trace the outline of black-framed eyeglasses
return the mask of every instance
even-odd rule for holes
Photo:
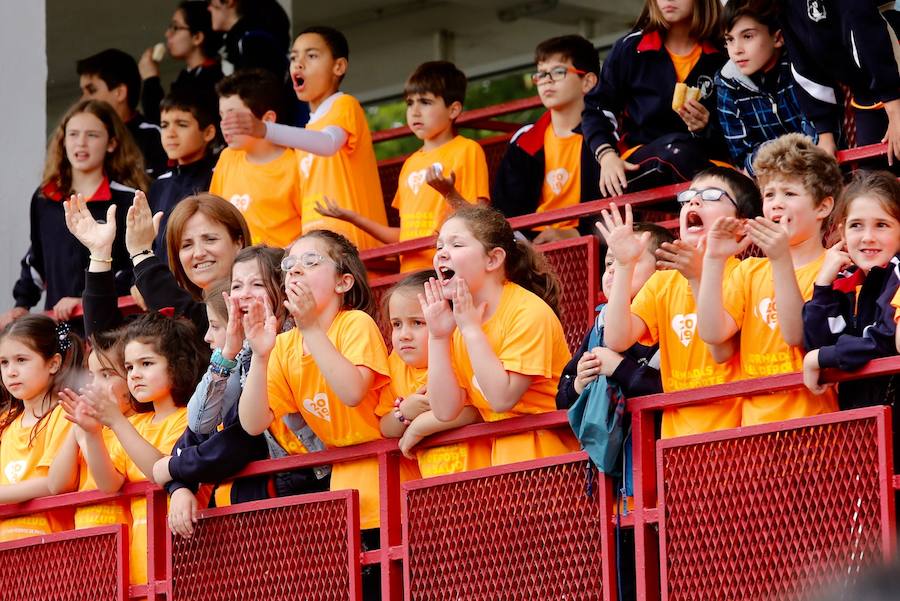
[[[534,84],[539,84],[549,78],[551,81],[556,82],[562,81],[570,72],[579,75],[585,75],[587,72],[571,66],[558,66],[546,71],[539,71],[532,74],[531,78]]]
[[[737,208],[737,203],[728,192],[719,188],[706,188],[704,189],[688,189],[678,193],[676,197],[677,202],[683,206],[698,196],[705,202],[712,202],[721,201],[723,197],[728,199]]]
[[[181,25],[173,22],[168,24],[166,28],[166,32],[171,32],[176,33],[183,30],[190,31],[190,27],[185,25]]]
[[[304,252],[300,255],[286,255],[282,260],[280,265],[283,272],[288,273],[295,267],[299,266],[304,270],[314,268],[323,263],[332,260],[324,256],[313,250]]]

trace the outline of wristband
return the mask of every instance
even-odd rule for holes
[[[595,154],[595,159],[598,164],[604,156],[611,152],[615,154],[615,149],[608,145],[604,145],[597,149],[597,151]]]
[[[401,403],[404,401],[403,397],[398,397],[394,402],[394,415],[398,420],[401,424],[406,425],[411,424],[410,420],[404,417],[399,408]]]
[[[146,255],[153,255],[153,250],[151,249],[146,249],[144,250],[136,253],[130,256],[130,260],[134,261],[137,258]]]
[[[92,261],[111,264],[113,261],[112,257],[108,258],[100,258],[96,257],[93,255],[89,255],[89,259]]]
[[[220,349],[215,349],[210,359],[210,371],[213,373],[227,378],[238,365],[237,359],[229,360],[224,357]]]

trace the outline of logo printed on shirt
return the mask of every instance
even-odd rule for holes
[[[247,211],[250,205],[251,201],[251,197],[247,194],[240,195],[236,194],[231,197],[230,202],[243,213]]]
[[[4,468],[4,473],[7,480],[10,484],[19,482],[25,471],[27,464],[26,460],[16,460],[8,463]]]
[[[685,347],[689,346],[693,340],[697,324],[697,317],[696,313],[691,313],[687,314],[678,314],[673,317],[671,321],[672,328],[679,340]]]
[[[410,173],[407,179],[407,185],[412,191],[414,195],[418,195],[419,191],[426,181],[426,169],[423,169]]]
[[[759,302],[758,308],[759,316],[770,329],[774,330],[778,325],[776,305],[774,299],[766,297]]]
[[[326,394],[321,392],[314,395],[313,399],[305,399],[303,402],[303,407],[310,413],[328,422],[331,422],[330,408],[328,398]]]
[[[300,170],[304,177],[308,178],[309,176],[314,156],[310,154],[308,154],[302,158],[300,162]]]
[[[545,178],[546,182],[555,195],[559,195],[562,191],[563,188],[570,178],[569,172],[564,168],[562,167],[552,170],[547,173]]]

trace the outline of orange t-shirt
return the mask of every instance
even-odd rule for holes
[[[0,486],[9,485],[36,478],[47,477],[51,463],[65,439],[71,425],[64,417],[62,408],[55,408],[42,422],[33,440],[31,439],[33,427],[22,427],[23,413],[7,426],[0,437]],[[63,509],[20,516],[0,521],[0,542],[4,542],[28,537],[48,534],[72,528],[72,510]]]
[[[75,511],[75,528],[80,529],[113,524],[126,524],[130,526],[131,522],[128,499],[122,499],[114,501],[79,507]],[[91,473],[83,457],[79,452],[79,482],[78,491],[97,490],[97,485]],[[102,431],[103,441],[108,453],[118,442],[116,436],[110,428],[104,427]]]
[[[458,381],[486,423],[521,415],[555,411],[555,396],[558,382],[570,356],[561,323],[550,307],[536,295],[516,284],[509,282],[504,285],[498,309],[481,325],[489,344],[506,370],[532,377],[531,384],[510,412],[500,413],[493,411],[478,384],[462,335],[457,328],[453,335],[451,345],[451,360]],[[577,451],[580,447],[570,430],[565,432],[538,430],[525,433],[495,438],[492,443],[491,465],[500,465]]]
[[[339,353],[355,365],[369,368],[376,374],[372,386],[358,406],[350,407],[341,402],[311,355],[303,351],[303,336],[299,329],[295,328],[278,336],[268,365],[268,398],[276,420],[287,414],[299,412],[310,427],[327,447],[344,447],[381,439],[379,420],[375,411],[382,388],[387,384],[389,371],[385,344],[376,323],[368,314],[358,310],[346,310],[338,313],[328,330],[327,336]],[[377,460],[373,458],[336,464],[332,468],[331,490],[358,489],[360,494],[361,529],[376,528],[379,523],[378,470]]]
[[[676,77],[676,82],[684,82],[690,73],[699,61],[702,51],[701,44],[696,44],[692,50],[686,55],[678,55],[668,51],[668,53],[675,69]]]
[[[328,229],[342,234],[361,250],[377,247],[381,244],[374,238],[348,222],[320,215],[315,209],[317,201],[322,201],[325,196],[342,206],[381,224],[387,223],[383,198],[371,134],[362,107],[355,98],[347,94],[337,93],[326,100],[311,117],[306,129],[320,131],[329,126],[338,126],[346,132],[347,139],[344,145],[335,155],[328,157],[320,156],[301,150],[295,151],[299,167],[304,234],[313,229]]]
[[[779,374],[802,371],[804,348],[787,345],[782,337],[776,309],[772,266],[768,258],[747,258],[734,269],[723,285],[724,308],[732,317],[740,330],[740,353],[742,372],[747,379]],[[805,388],[751,397],[744,400],[742,426],[816,415],[836,411],[837,405],[835,393],[830,389],[821,395],[815,395]],[[804,301],[812,298],[815,279],[824,261],[824,252],[819,258],[795,270],[798,285]]]
[[[441,195],[426,183],[426,170],[434,164],[441,164],[443,177],[449,177],[450,171],[454,172],[456,190],[467,200],[474,203],[478,197],[489,197],[488,171],[485,155],[481,145],[470,139],[458,135],[438,148],[427,151],[421,149],[412,154],[404,163],[399,176],[398,188],[391,205],[399,211],[400,221],[400,241],[414,239],[434,235],[443,221],[452,211]],[[401,272],[432,269],[433,250],[414,252],[401,255]]]
[[[581,155],[583,140],[582,135],[575,133],[563,138],[557,136],[551,123],[546,129],[544,136],[545,173],[539,205],[537,209],[538,213],[579,204],[581,200]],[[541,226],[534,229],[541,230],[549,227],[563,229],[578,228],[577,219],[546,226]]]
[[[170,454],[174,445],[187,427],[187,411],[185,407],[180,407],[157,423],[153,421],[156,416],[155,412],[138,413],[129,418],[136,431],[149,443],[165,455]],[[131,499],[131,514],[132,520],[130,554],[130,584],[143,584],[147,582],[147,516],[146,499],[143,495]],[[109,451],[110,458],[115,469],[125,476],[126,482],[144,482],[147,478],[116,439],[110,446]]]
[[[280,248],[286,247],[301,235],[301,208],[299,182],[294,149],[287,149],[278,157],[266,163],[258,164],[248,160],[246,152],[227,148],[222,151],[215,167],[209,191],[228,200],[241,211],[249,226],[253,244],[263,243]]]
[[[423,478],[466,471],[490,465],[490,444],[487,440],[468,443],[460,443],[417,450],[416,455],[419,470]],[[413,368],[407,364],[393,351],[388,358],[391,381],[382,391],[381,399],[375,413],[380,417],[392,412],[394,408],[393,403],[396,398],[405,397],[427,384],[427,368]]]
[[[696,305],[688,280],[675,269],[654,272],[632,301],[631,312],[643,321],[648,329],[638,342],[646,345],[659,344],[663,390],[667,392],[710,386],[740,379],[740,359],[736,356],[722,364],[716,363],[706,345],[696,334],[697,322]],[[718,402],[664,410],[662,425],[662,437],[667,438],[737,427],[741,420],[741,399],[737,398]],[[726,276],[736,268],[740,260],[731,257],[724,268]]]

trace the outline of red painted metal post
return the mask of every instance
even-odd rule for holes
[[[656,509],[658,494],[656,489],[655,442],[655,426],[653,411],[637,411],[632,414],[632,428],[634,499],[635,506],[633,511],[635,550],[636,582],[636,593],[638,601],[657,601],[659,597],[659,543],[657,534],[650,525],[646,513],[648,509]]]
[[[147,587],[147,598],[151,601],[159,599],[168,599],[167,594],[168,583],[171,579],[166,554],[167,545],[166,541],[168,533],[166,515],[167,517],[167,495],[165,491],[159,488],[151,488],[146,492],[147,506],[147,574],[148,578]]]
[[[380,555],[382,598],[385,601],[400,601],[402,597],[403,573],[398,561],[392,560],[390,556],[392,547],[401,544],[402,536],[400,506],[400,457],[398,452],[382,452],[378,454],[379,474],[380,516]]]
[[[601,548],[603,560],[602,570],[603,596],[603,601],[618,601],[617,572],[617,556],[616,552],[615,529],[613,522],[610,517],[621,508],[616,507],[615,498],[615,489],[614,479],[600,472],[599,476],[601,484],[599,493],[601,502],[601,508],[600,515],[602,520],[601,529]],[[588,468],[594,470],[592,463]]]

